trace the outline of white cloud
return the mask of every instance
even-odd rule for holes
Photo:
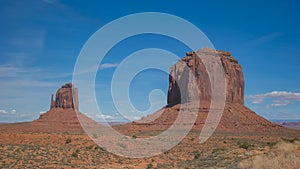
[[[274,103],[272,104],[271,105],[271,106],[276,107],[287,106],[289,104],[285,103]]]
[[[12,115],[16,114],[16,110],[14,109],[10,110],[0,110],[0,115]]]
[[[40,111],[39,113],[40,115],[46,113],[48,111]]]
[[[139,116],[133,116],[132,119],[137,120],[141,119],[141,117]]]
[[[296,101],[300,101],[300,93],[291,92],[283,91],[274,91],[267,93],[263,94],[253,95],[247,96],[246,99],[250,100],[251,103],[256,104],[262,103],[265,99],[272,99],[273,104],[272,102],[271,106],[277,107],[280,106],[286,106]]]
[[[109,115],[99,114],[90,114],[88,115],[92,118],[101,119],[114,119],[114,117]]]

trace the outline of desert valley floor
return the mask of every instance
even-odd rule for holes
[[[238,134],[227,132],[216,132],[208,141],[203,144],[198,144],[198,130],[192,130],[187,137],[182,140],[182,142],[170,150],[151,158],[132,159],[114,155],[97,145],[85,134],[59,133],[41,133],[19,132],[0,132],[0,168],[129,168],[181,168],[185,169],[190,168],[292,168],[297,169],[300,165],[299,159],[300,157],[300,132],[291,130],[287,132],[283,130],[281,131],[269,133],[244,133]],[[154,135],[161,131],[149,131],[134,134],[128,137],[142,137]]]

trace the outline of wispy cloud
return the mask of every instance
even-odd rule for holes
[[[59,13],[63,16],[65,16],[67,20],[71,19],[79,21],[88,22],[92,21],[91,20],[90,18],[86,17],[77,11],[72,8],[72,7],[61,1],[57,0],[43,0],[42,3],[46,4],[46,10],[51,7],[53,8]],[[62,18],[54,18],[58,20],[56,21],[61,21]]]
[[[53,4],[57,2],[53,0],[43,0],[43,2],[45,2],[47,4]]]
[[[278,32],[274,32],[272,33],[266,34],[251,41],[250,44],[250,45],[257,46],[262,44],[265,43],[272,41],[280,37],[281,35],[282,37],[282,33]]]
[[[1,65],[0,66],[0,78],[9,77],[21,77],[25,75],[36,73],[41,71],[40,69],[34,68],[23,68],[15,65],[9,64],[3,64]]]
[[[286,106],[290,103],[275,103],[271,104],[271,106],[276,107]]]
[[[101,64],[99,67],[100,71],[101,69],[114,68],[118,66],[118,63],[103,63],[105,64]]]
[[[5,59],[4,60],[7,64],[18,65],[32,64],[32,62],[39,52],[43,50],[44,48],[45,43],[46,31],[45,30],[28,27],[24,27],[24,28],[13,29],[9,32],[9,36],[5,36],[0,40],[0,44],[3,49],[0,52],[0,57]]]
[[[23,29],[15,30],[14,35],[9,41],[13,46],[18,47],[32,49],[40,49],[44,47],[44,40],[46,35],[46,31],[44,30],[35,30],[26,28]]]
[[[79,75],[86,74],[97,71],[98,70],[102,70],[111,68],[115,68],[116,67],[120,64],[116,63],[104,63],[99,66],[91,67],[90,68],[78,71],[77,71],[75,75]],[[69,75],[71,76],[75,74],[71,73]]]
[[[37,81],[43,80],[43,81],[47,80],[51,80],[50,81],[54,79],[57,81],[57,79],[65,78],[69,77],[69,79],[72,75],[72,73],[71,72],[65,73],[55,71],[55,69],[44,68],[36,67],[26,67],[16,64],[0,64],[0,79],[4,79],[20,81],[24,80],[25,81],[31,80],[36,82]]]
[[[8,77],[17,76],[15,75],[19,74],[20,70],[19,68],[12,66],[14,65],[5,64],[4,65],[0,65],[0,77]]]
[[[0,65],[0,78],[1,82],[0,87],[6,87],[10,88],[17,87],[24,87],[28,86],[33,87],[46,87],[53,86],[53,83],[50,82],[42,79],[42,77],[47,76],[48,72],[39,68],[27,68],[9,64],[4,64]]]
[[[268,99],[272,99],[272,104],[270,105],[275,107],[282,106],[286,106],[296,101],[300,101],[300,93],[291,92],[283,91],[274,91],[267,93],[263,94],[253,95],[247,96],[246,99],[248,99],[251,103],[256,104],[262,103],[264,100]]]

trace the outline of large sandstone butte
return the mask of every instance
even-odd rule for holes
[[[175,65],[170,68],[167,106],[156,112],[145,117],[138,121],[117,128],[126,132],[129,128],[137,130],[155,130],[159,129],[164,130],[168,128],[176,119],[180,110],[184,110],[188,109],[193,113],[198,113],[195,123],[193,125],[195,129],[202,129],[207,118],[211,103],[211,87],[209,76],[203,63],[203,59],[210,59],[210,57],[218,57],[222,61],[217,64],[222,64],[226,82],[226,98],[225,105],[221,119],[217,128],[218,131],[243,132],[257,132],[277,130],[281,127],[268,121],[251,110],[244,105],[244,78],[241,66],[236,59],[233,58],[229,52],[222,51],[205,48],[195,52],[188,52],[185,57],[178,61]],[[195,96],[195,86],[198,87],[200,102],[200,107],[196,106],[193,102],[189,101]],[[190,78],[191,74],[196,78],[192,83]],[[192,73],[187,73],[187,70],[191,70]],[[192,85],[195,81],[197,85]],[[197,56],[203,56],[201,59]],[[181,91],[179,90],[179,86],[181,86]],[[183,92],[184,96],[182,98],[181,96]],[[223,110],[214,110],[218,112]]]

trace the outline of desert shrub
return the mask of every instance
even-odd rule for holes
[[[118,163],[120,164],[124,164],[123,163],[122,159],[118,159]]]
[[[70,133],[66,131],[67,132],[63,132],[64,135],[68,135]]]
[[[127,145],[122,143],[118,143],[119,147],[123,147],[121,148],[126,149],[127,147]]]
[[[198,150],[193,152],[194,156],[194,159],[199,159],[201,155],[199,151]]]
[[[299,139],[295,138],[282,138],[282,140],[288,143],[293,143]]]
[[[226,150],[227,149],[223,147],[219,147],[214,149],[213,148],[212,154],[219,153],[217,152],[222,152]]]
[[[249,143],[245,141],[241,142],[242,141],[238,141],[238,143],[237,143],[239,148],[242,148],[247,150],[248,149],[253,146],[254,145],[252,145]]]
[[[105,149],[99,146],[94,146],[94,150],[96,150],[107,151]]]
[[[161,152],[165,153],[163,154],[168,154],[169,152],[169,151],[165,149],[161,149]]]
[[[153,168],[153,164],[151,163],[149,163],[146,168],[147,169],[152,169]]]
[[[88,150],[92,150],[94,146],[92,145],[88,146],[85,148]]]
[[[98,139],[98,135],[95,133],[93,133],[92,136],[92,138],[96,139],[97,137]]]
[[[157,163],[157,166],[155,168],[157,169],[164,168],[164,165],[161,163]]]
[[[72,156],[77,158],[80,150],[78,149],[76,149],[72,154]]]
[[[133,135],[132,138],[135,139],[138,137],[135,135]]]
[[[66,140],[66,144],[72,143],[70,142],[72,141],[71,138],[67,138]]]
[[[267,147],[268,145],[271,149],[272,148],[278,143],[274,142],[267,142]]]

